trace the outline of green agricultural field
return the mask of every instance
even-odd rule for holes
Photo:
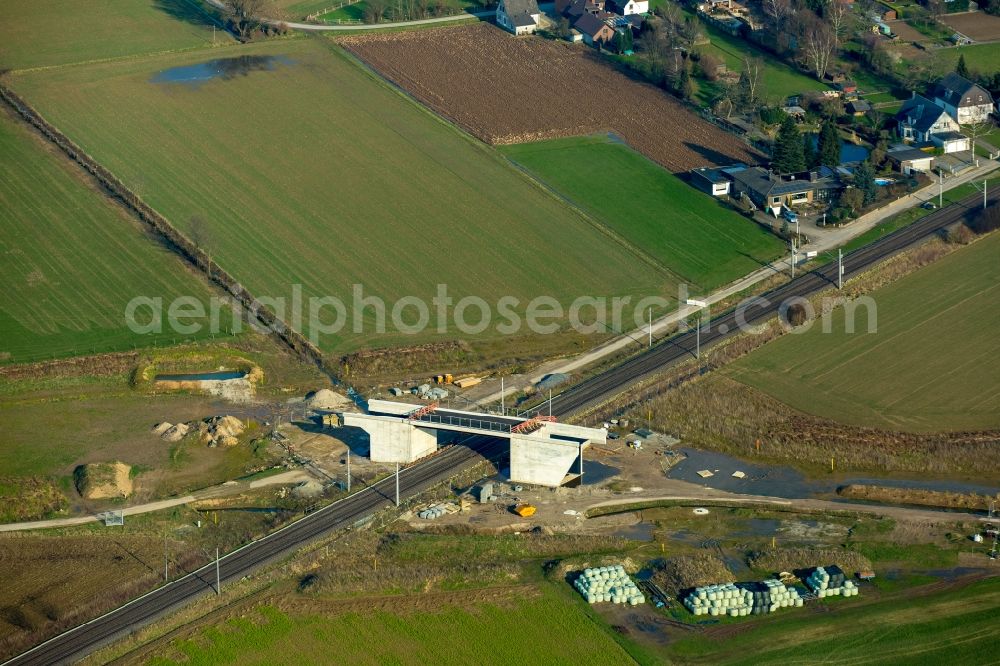
[[[994,659],[995,646],[1000,634],[995,619],[999,609],[1000,578],[991,578],[940,594],[907,598],[902,593],[879,603],[865,603],[864,593],[841,606],[831,604],[831,612],[768,618],[754,622],[753,630],[727,635],[721,640],[697,633],[680,639],[669,648],[669,655],[679,663],[735,664],[787,663],[859,664],[864,663],[924,664],[943,663],[977,663]]]
[[[136,296],[161,296],[167,301],[180,296],[192,296],[206,303],[211,294],[204,282],[188,270],[180,259],[162,247],[135,222],[85,180],[81,172],[3,109],[0,113],[0,241],[0,280],[5,286],[0,305],[0,363],[26,362],[76,355],[164,345],[191,337],[205,337],[207,330],[189,336],[164,330],[161,334],[135,334],[125,324],[125,307]],[[205,323],[206,316],[191,321]]]
[[[659,261],[668,269],[692,286],[692,293],[703,293],[750,273],[782,253],[783,243],[767,231],[667,172],[651,161],[622,144],[605,137],[579,137],[508,146],[500,149],[516,163],[522,165],[541,181]]]
[[[520,312],[536,296],[551,295],[566,304],[580,295],[635,295],[671,291],[669,275],[641,259],[517,171],[505,159],[432,115],[357,65],[328,40],[317,38],[257,44],[239,49],[239,55],[280,56],[268,66],[197,83],[156,83],[152,79],[168,68],[199,65],[215,55],[207,51],[30,73],[16,78],[13,85],[47,117],[205,249],[255,295],[288,298],[286,318],[292,321],[293,285],[301,285],[304,308],[313,296],[336,296],[351,304],[353,284],[391,304],[403,296],[419,296],[429,305],[442,283],[455,300],[475,294],[494,306],[505,295],[518,299]],[[325,351],[439,339],[436,308],[428,332],[412,335],[396,334],[387,312],[387,335],[374,337],[374,308],[367,307],[365,330],[355,334],[351,307],[341,333],[319,339]],[[413,306],[400,315],[408,325],[415,323],[417,311]],[[480,322],[478,306],[467,310],[468,322]],[[494,311],[491,335],[506,319]],[[324,321],[333,321],[335,310],[327,307]],[[303,314],[302,328],[309,329],[308,313]]]
[[[361,613],[325,614],[287,613],[267,605],[246,617],[228,620],[225,624],[200,631],[195,638],[174,642],[169,652],[153,658],[150,664],[225,664],[322,663],[335,654],[338,662],[354,664],[426,664],[430,663],[501,664],[534,663],[575,665],[584,653],[588,664],[598,665],[635,663],[607,632],[594,623],[578,604],[548,589],[539,597],[473,606],[445,605],[438,610],[395,613],[377,611]]]
[[[913,431],[974,430],[1000,427],[1000,357],[995,352],[996,315],[1000,307],[1000,235],[994,234],[870,295],[877,305],[877,333],[867,333],[869,314],[863,306],[856,311],[855,333],[845,333],[844,308],[835,309],[831,333],[823,333],[819,323],[803,334],[786,335],[736,363],[731,370],[733,377],[781,400],[795,408],[846,423]]]
[[[0,70],[51,66],[159,52],[181,50],[222,44],[233,44],[234,40],[222,29],[213,33],[212,20],[201,7],[198,0],[6,0],[0,25]]]

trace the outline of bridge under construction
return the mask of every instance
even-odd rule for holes
[[[362,428],[370,437],[370,459],[375,462],[411,463],[437,451],[442,431],[485,436],[508,440],[510,448],[510,478],[514,482],[556,487],[582,479],[584,450],[592,443],[605,444],[607,430],[560,423],[550,416],[519,416],[490,414],[442,408],[436,403],[423,406],[383,400],[370,400],[365,413],[341,413],[342,425]]]

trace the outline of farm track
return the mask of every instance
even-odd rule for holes
[[[508,144],[613,131],[632,147],[674,173],[709,164],[756,163],[760,156],[742,141],[696,116],[664,91],[622,74],[588,49],[540,39],[516,39],[493,26],[484,24],[458,28],[344,37],[336,41],[383,76],[427,106],[489,144]]]
[[[214,563],[194,572],[87,623],[62,634],[7,662],[16,665],[63,663],[79,659],[116,638],[123,636],[214,590]],[[236,580],[271,562],[334,531],[346,528],[393,504],[394,480],[392,476],[326,507],[220,559],[220,578],[224,583]],[[693,356],[696,332],[691,331],[667,340],[649,351],[594,377],[553,399],[552,412],[563,419],[580,414],[657,372]],[[707,347],[739,332],[738,320],[752,326],[776,315],[782,300],[807,296],[835,285],[835,265],[826,265],[723,315],[703,331],[702,343]],[[936,212],[844,257],[845,277],[852,276],[957,222],[982,199],[973,194],[961,202]],[[414,496],[486,456],[494,456],[502,452],[503,441],[473,436],[461,446],[455,446],[401,471],[400,490],[402,497]],[[1000,191],[990,198],[992,206],[1000,202]]]

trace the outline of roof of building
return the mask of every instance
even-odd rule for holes
[[[868,101],[861,99],[847,102],[847,109],[854,113],[870,111],[872,107]]]
[[[825,167],[821,167],[815,171],[798,174],[778,175],[762,167],[751,167],[735,173],[731,174],[733,180],[741,183],[748,189],[756,192],[764,196],[781,195],[829,188],[839,186],[834,171]]]
[[[575,18],[588,13],[596,13],[603,10],[604,6],[603,0],[572,0],[564,11],[565,15],[571,18]]]
[[[902,144],[897,144],[889,149],[886,154],[889,158],[899,162],[908,161],[913,161],[927,159],[933,159],[933,155],[913,147]]]
[[[896,116],[897,120],[908,121],[917,131],[926,132],[935,124],[945,112],[940,106],[925,97],[915,94],[903,104]]]
[[[574,27],[592,38],[598,35],[603,28],[611,29],[604,21],[604,19],[595,14],[585,13],[575,22]]]
[[[514,25],[518,26],[533,25],[536,21],[531,17],[540,13],[536,0],[502,0],[501,6]]]
[[[992,104],[992,98],[989,92],[980,86],[956,73],[952,72],[941,79],[935,87],[933,95],[954,107],[971,106],[988,103]],[[977,98],[983,97],[982,102]]]
[[[934,133],[934,138],[944,141],[959,140],[963,140],[968,138],[961,133],[956,131],[947,131],[945,132]]]
[[[728,183],[730,179],[719,169],[706,167],[702,167],[691,170],[692,176],[698,176],[714,184]]]

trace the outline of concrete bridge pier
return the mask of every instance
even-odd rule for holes
[[[554,487],[561,486],[568,474],[577,474],[581,472],[583,451],[587,442],[553,439],[542,439],[535,435],[524,435],[512,434],[510,438],[510,479],[515,482]]]
[[[417,426],[413,423],[402,420],[382,420],[367,418],[352,419],[352,414],[344,414],[344,424],[361,428],[368,433],[370,441],[370,458],[373,462],[388,463],[401,463],[408,464],[437,451],[438,447],[437,429]]]

